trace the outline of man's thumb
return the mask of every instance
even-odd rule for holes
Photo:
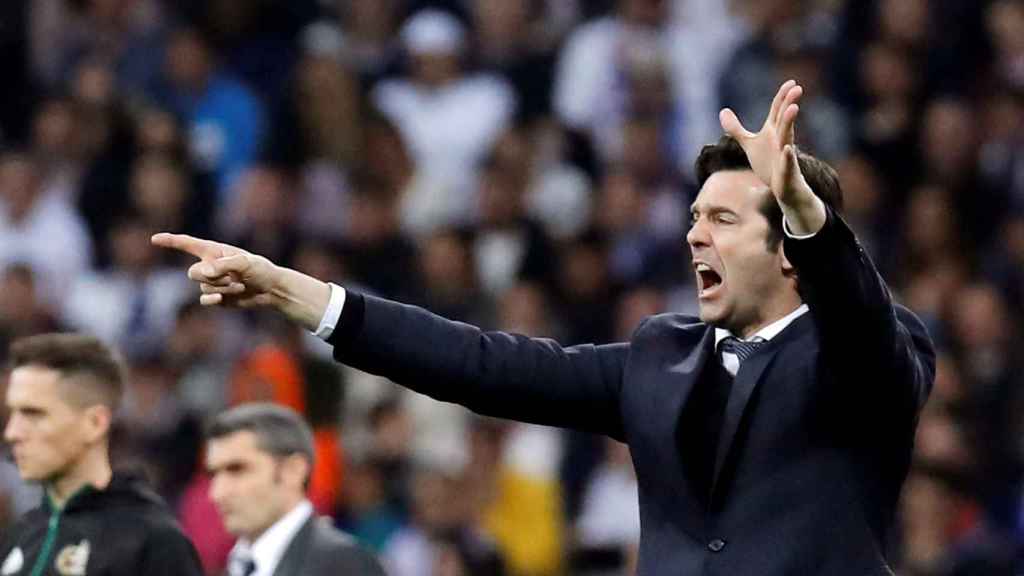
[[[723,108],[720,112],[720,123],[724,131],[735,139],[739,140],[753,136],[750,132],[746,130],[734,112],[728,108]]]
[[[239,275],[247,272],[250,264],[247,257],[243,254],[235,254],[235,255],[218,258],[209,263],[214,272],[213,276],[221,276],[229,274]]]
[[[785,156],[784,170],[783,175],[788,180],[798,169],[798,164],[796,151],[793,145],[790,144],[785,146],[784,150]]]

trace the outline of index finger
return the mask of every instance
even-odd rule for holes
[[[151,244],[158,246],[173,249],[187,253],[201,259],[210,259],[222,256],[222,251],[218,243],[182,234],[159,233],[151,236]]]
[[[771,123],[777,123],[783,102],[789,91],[796,84],[795,80],[790,79],[782,84],[774,97],[770,107],[769,113],[766,119],[766,124]]]

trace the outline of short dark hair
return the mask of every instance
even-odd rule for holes
[[[57,371],[64,379],[73,380],[74,386],[69,397],[72,402],[82,407],[101,404],[116,412],[120,405],[125,378],[123,362],[115,352],[94,336],[72,333],[46,333],[22,338],[13,342],[10,347],[9,368],[13,369],[29,366],[39,366]]]
[[[240,432],[249,432],[254,435],[260,449],[277,458],[299,455],[306,459],[311,471],[315,460],[313,435],[310,427],[298,413],[281,405],[269,403],[249,403],[237,406],[221,413],[215,417],[206,430],[206,437],[208,441],[228,436]]]
[[[731,170],[752,170],[751,164],[739,142],[729,135],[724,135],[714,144],[704,146],[695,162],[695,173],[699,187],[703,187],[707,179],[716,172]],[[827,163],[797,148],[797,159],[801,172],[814,193],[829,207],[838,213],[843,211],[843,197],[837,172]],[[773,196],[770,193],[760,207],[761,211],[769,221],[770,229],[767,240],[769,250],[776,249],[784,234],[782,226],[783,214]]]

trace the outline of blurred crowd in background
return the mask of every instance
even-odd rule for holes
[[[639,536],[636,488],[627,447],[589,435],[481,418],[331,362],[328,346],[271,315],[202,308],[183,271],[189,262],[149,247],[150,233],[173,230],[230,242],[315,276],[426,307],[450,318],[570,343],[626,340],[641,318],[660,311],[696,312],[693,279],[684,238],[695,189],[691,166],[701,146],[721,136],[716,112],[729,105],[750,128],[759,125],[780,82],[795,77],[806,89],[797,133],[800,146],[837,167],[846,196],[845,214],[898,298],[925,319],[940,350],[936,386],[921,416],[914,467],[907,481],[889,554],[902,575],[1011,574],[1024,546],[1024,346],[1024,0],[5,0],[0,9],[0,357],[9,339],[52,330],[88,331],[119,347],[132,366],[128,399],[116,438],[115,463],[144,468],[193,538],[211,575],[222,571],[231,543],[207,497],[202,462],[202,424],[225,407],[249,400],[274,400],[305,413],[316,430],[318,460],[310,492],[316,508],[381,555],[392,576],[628,574]],[[22,486],[9,459],[0,460],[0,528],[38,501],[38,488]]]

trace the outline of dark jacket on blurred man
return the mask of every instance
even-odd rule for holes
[[[96,574],[115,576],[186,576],[202,574],[199,558],[191,544],[183,534],[162,501],[135,476],[115,475],[109,486],[102,490],[87,486],[70,498],[63,508],[54,508],[48,498],[10,527],[0,543],[0,573],[4,576],[86,576]]]

